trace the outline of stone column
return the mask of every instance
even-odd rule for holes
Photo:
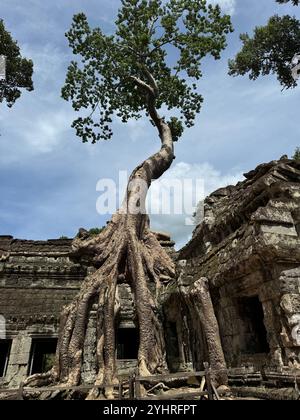
[[[11,349],[6,376],[10,387],[14,388],[19,386],[19,384],[25,380],[27,376],[30,359],[30,354],[32,338],[22,331],[13,339]]]

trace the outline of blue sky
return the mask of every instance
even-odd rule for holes
[[[38,239],[56,238],[63,235],[73,237],[81,226],[87,228],[103,225],[109,216],[100,216],[96,210],[96,201],[100,194],[96,190],[96,182],[102,178],[118,179],[118,170],[131,170],[158,147],[156,133],[147,121],[132,122],[126,126],[115,123],[113,140],[92,145],[80,143],[70,126],[75,115],[70,104],[60,99],[60,90],[64,82],[67,67],[72,57],[64,35],[70,26],[74,13],[85,12],[92,26],[100,26],[107,33],[113,32],[113,24],[120,0],[54,0],[45,2],[41,0],[0,0],[0,17],[19,44],[24,55],[33,59],[35,66],[34,80],[35,90],[31,93],[25,93],[11,110],[2,104],[0,110],[0,234],[10,234],[17,238]],[[228,38],[228,46],[220,61],[206,59],[203,66],[204,76],[198,86],[205,99],[202,111],[198,117],[195,127],[186,131],[182,139],[176,145],[176,159],[167,177],[204,178],[206,195],[221,186],[238,182],[243,174],[263,162],[278,158],[284,154],[291,155],[300,142],[299,107],[300,89],[282,92],[275,77],[266,77],[253,82],[245,77],[232,78],[227,75],[227,62],[240,48],[239,33],[252,31],[255,25],[264,24],[272,14],[292,13],[300,17],[300,8],[277,5],[274,0],[219,0],[225,10],[231,13],[235,32]],[[188,240],[192,230],[191,226],[185,227],[182,216],[152,216],[152,227],[170,232],[179,247]]]

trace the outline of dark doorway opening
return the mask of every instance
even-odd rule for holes
[[[181,362],[180,358],[179,343],[178,337],[177,326],[176,322],[171,321],[167,321],[165,324],[165,334],[166,354],[168,367],[171,372],[177,372]]]
[[[10,354],[11,344],[11,340],[0,340],[0,377],[5,377],[6,375],[7,368]]]
[[[167,351],[168,355],[169,355],[174,358],[178,358],[179,356],[179,347],[177,330],[177,326],[176,322],[167,322],[166,325],[166,339]]]
[[[57,344],[57,338],[48,338],[44,339],[32,339],[31,353],[29,374],[44,373],[48,371],[52,368],[54,363]]]
[[[256,354],[269,353],[270,349],[269,344],[267,338],[267,332],[264,323],[264,315],[263,308],[258,296],[252,297],[245,297],[239,299],[239,309],[241,320],[243,321],[241,343],[241,349],[243,354]]]
[[[138,330],[135,328],[117,328],[116,338],[117,358],[119,360],[135,360],[138,358],[139,338]]]

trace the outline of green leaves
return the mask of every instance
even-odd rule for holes
[[[89,229],[88,234],[90,236],[95,236],[100,234],[105,228],[106,227],[96,228],[98,227]]]
[[[300,148],[298,147],[297,147],[293,156],[292,159],[299,161],[300,161]]]
[[[74,121],[73,126],[83,141],[95,142],[101,139],[107,140],[112,137],[111,124],[114,117],[118,117],[125,123],[131,118],[140,118],[145,114],[149,116],[149,92],[154,86],[156,92],[155,105],[158,110],[163,107],[180,113],[179,119],[171,118],[173,135],[177,138],[182,134],[184,127],[191,127],[201,107],[202,97],[197,91],[197,86],[193,82],[201,78],[201,60],[210,53],[215,59],[220,58],[220,54],[226,45],[226,35],[232,30],[229,16],[223,15],[218,6],[207,5],[205,0],[122,0],[116,21],[116,30],[114,36],[107,36],[99,28],[91,29],[84,14],[74,16],[72,26],[66,35],[73,52],[77,57],[77,61],[70,64],[62,94],[63,98],[71,101],[75,111],[86,110],[85,115]],[[148,85],[149,89],[141,88],[143,84]],[[135,83],[137,79],[142,83]]]
[[[15,102],[21,95],[21,89],[23,88],[29,91],[33,91],[32,73],[33,75],[33,65],[32,61],[22,57],[17,42],[13,40],[10,33],[6,31],[3,21],[0,18],[0,55],[6,56],[6,80],[0,80],[0,103],[6,101],[8,107],[12,107]]]
[[[292,75],[292,60],[295,54],[300,52],[300,21],[294,17],[288,15],[281,17],[276,15],[271,17],[266,26],[256,27],[252,38],[247,33],[240,36],[243,46],[240,52],[236,55],[235,59],[229,61],[229,74],[235,76],[248,74],[250,79],[255,80],[261,75],[276,74],[281,85],[285,88],[295,87],[297,84]],[[280,3],[287,3],[289,0],[276,0]],[[292,3],[297,6],[300,2],[297,0]]]
[[[182,135],[184,130],[181,121],[177,119],[179,118],[173,117],[172,116],[169,122],[168,120],[168,124],[171,130],[173,141],[178,141],[178,140],[181,136]]]
[[[289,3],[291,1],[294,6],[296,6],[300,4],[300,0],[276,0],[277,2],[282,4],[287,3]]]

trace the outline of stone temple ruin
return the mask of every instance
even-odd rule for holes
[[[205,200],[204,219],[196,228],[190,242],[178,252],[174,252],[174,244],[166,234],[156,233],[161,244],[168,249],[177,263],[178,278],[161,291],[161,312],[164,320],[167,361],[170,372],[203,369],[203,362],[225,368],[230,384],[287,387],[294,386],[296,376],[300,377],[300,163],[283,157],[281,160],[262,165],[245,175],[245,182],[217,190]],[[0,331],[0,387],[17,387],[29,375],[46,371],[51,366],[57,343],[59,315],[62,307],[71,301],[79,290],[82,281],[91,268],[70,257],[71,240],[27,241],[4,236],[0,238],[0,314],[6,322],[5,334]],[[119,284],[120,308],[116,337],[118,373],[127,374],[135,370],[139,337],[136,322],[134,301],[127,284]],[[90,349],[95,338],[93,317],[91,317],[85,342],[83,376],[84,382],[92,382],[95,376],[95,356]],[[206,319],[198,291],[199,281],[205,284],[213,305],[215,319]],[[210,342],[213,333],[221,346],[212,351]]]

